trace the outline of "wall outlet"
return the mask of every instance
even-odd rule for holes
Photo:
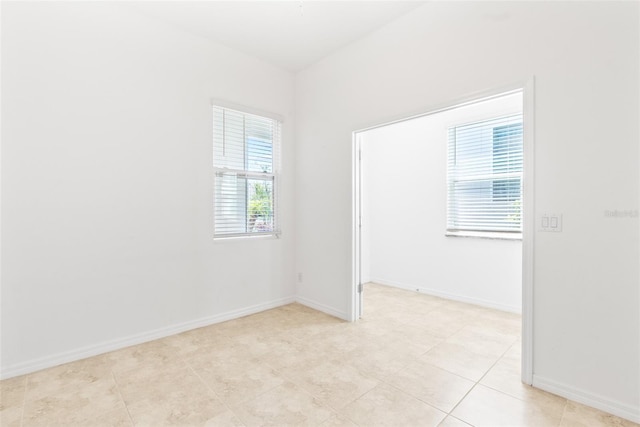
[[[298,272],[297,275],[297,281],[300,283],[304,282],[303,281],[303,274],[300,272]]]

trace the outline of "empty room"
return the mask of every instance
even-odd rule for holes
[[[516,426],[634,426],[640,421],[640,5],[637,1],[508,2],[460,1],[302,1],[0,1],[1,142],[0,418],[0,426],[259,425]],[[413,131],[436,126],[439,144]],[[446,116],[460,107],[470,114],[464,117]],[[473,110],[493,101],[491,112]],[[469,134],[486,135],[478,145]]]
[[[362,283],[372,282],[520,314],[522,305],[522,234],[523,192],[523,122],[531,122],[531,117],[523,118],[523,92],[517,89],[509,93],[503,93],[360,132],[356,136],[359,153],[359,194],[361,226],[359,270]]]

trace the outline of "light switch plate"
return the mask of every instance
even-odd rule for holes
[[[562,232],[563,218],[562,214],[552,213],[544,213],[540,215],[538,223],[539,225],[539,231],[548,232]]]

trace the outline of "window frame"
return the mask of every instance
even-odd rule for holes
[[[281,159],[282,133],[284,120],[282,116],[272,113],[218,99],[211,99],[212,136],[211,141],[212,152],[213,184],[213,219],[212,223],[213,229],[213,241],[219,241],[280,238],[281,234],[279,204]],[[216,121],[216,108],[225,111],[231,111],[244,117],[253,116],[263,119],[267,119],[273,122],[274,129],[272,143],[271,172],[262,172],[250,170],[246,163],[244,169],[229,168],[216,165],[216,136],[215,131]],[[273,223],[271,231],[254,232],[221,233],[217,231],[216,223],[218,218],[217,203],[217,180],[221,178],[222,174],[232,176],[238,179],[268,181],[272,183],[271,191]],[[244,206],[245,216],[245,223],[248,219],[249,204]],[[246,149],[249,138],[245,135],[242,140]]]
[[[447,175],[446,182],[446,212],[445,237],[464,237],[509,240],[521,240],[524,227],[522,220],[524,196],[524,139],[525,133],[523,111],[501,114],[480,120],[476,120],[460,123],[452,124],[447,127],[447,162],[446,171]],[[494,184],[498,181],[515,179],[519,180],[519,199],[520,204],[518,211],[520,217],[519,230],[502,230],[498,229],[478,230],[463,228],[451,227],[451,199],[453,192],[451,187],[454,182],[481,182],[481,179],[453,179],[451,167],[451,146],[452,140],[450,136],[452,131],[455,133],[457,128],[463,128],[469,126],[477,125],[488,122],[487,128],[493,134],[492,139],[493,150],[495,150],[495,129],[516,124],[520,125],[521,150],[522,156],[520,169],[516,172],[494,173],[489,174],[491,186],[491,199],[495,194]],[[490,163],[494,163],[494,157],[495,151],[492,151],[492,159]],[[511,121],[514,117],[519,117],[519,120]],[[508,124],[500,123],[503,119]],[[518,177],[512,177],[515,173]],[[495,124],[490,125],[491,121]]]

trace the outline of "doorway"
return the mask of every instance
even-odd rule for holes
[[[362,299],[367,281],[522,314],[522,381],[531,384],[531,311],[533,215],[533,83],[529,83],[506,91],[500,91],[432,110],[426,113],[364,129],[354,132],[354,260],[353,319],[358,319],[367,311]],[[516,183],[514,174],[501,176],[492,181],[476,182],[454,182],[451,169],[452,155],[461,165],[465,150],[451,153],[451,130],[462,136],[467,128],[485,137],[484,145],[470,147],[475,154],[484,152],[491,160],[489,170],[498,170],[498,159],[502,159],[500,131],[518,129],[518,119],[521,133],[521,179]],[[480,200],[499,200],[499,205],[487,206],[488,214],[478,218],[464,209]],[[503,218],[492,226],[487,224],[498,210]],[[490,277],[483,286],[478,286],[478,277]],[[469,164],[476,164],[481,156],[476,156]],[[370,215],[370,211],[378,211],[378,215]],[[468,196],[461,195],[466,187]]]

